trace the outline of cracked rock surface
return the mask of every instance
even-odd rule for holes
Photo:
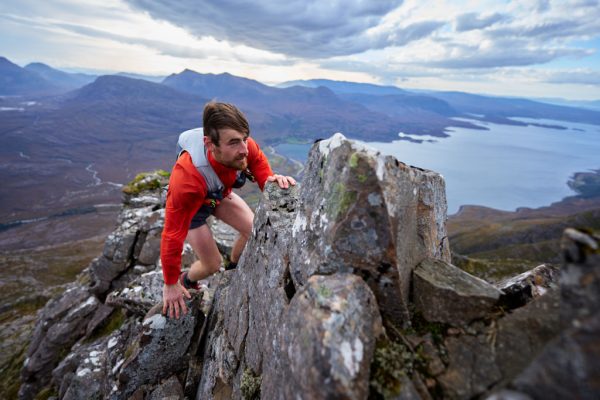
[[[545,265],[493,285],[460,271],[451,264],[446,229],[445,183],[439,174],[404,164],[339,135],[313,145],[308,161],[303,184],[284,190],[269,183],[257,208],[251,237],[236,269],[212,276],[202,307],[200,295],[187,301],[191,312],[175,321],[161,315],[161,278],[158,246],[164,206],[164,189],[127,195],[117,228],[108,238],[103,252],[62,295],[50,301],[40,313],[22,372],[21,399],[32,399],[46,386],[60,399],[90,398],[107,399],[357,399],[582,398],[597,399],[599,362],[600,236],[568,228],[563,239],[564,266],[558,271]],[[236,234],[213,223],[213,231],[223,250],[228,252]],[[189,246],[184,249],[184,268],[195,260]]]

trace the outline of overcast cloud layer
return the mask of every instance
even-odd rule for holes
[[[429,39],[437,43],[443,43],[447,50],[442,59],[433,60],[437,66],[447,62],[449,67],[462,68],[471,64],[474,68],[497,66],[539,64],[564,56],[585,56],[587,51],[569,43],[574,40],[600,35],[600,5],[598,1],[587,0],[516,2],[512,5],[495,6],[499,11],[489,13],[469,12],[452,17],[452,13],[442,16],[437,15],[436,8],[445,9],[444,2],[432,2],[420,7],[398,1],[383,1],[341,0],[333,1],[311,0],[281,2],[277,0],[255,0],[251,2],[230,0],[213,1],[181,0],[175,5],[166,5],[162,0],[124,0],[132,6],[155,17],[185,28],[199,37],[208,36],[294,57],[307,58],[329,58],[337,56],[353,55],[367,51],[403,46],[420,39]],[[475,43],[482,52],[480,61],[469,43]],[[538,57],[531,55],[538,51],[543,54]],[[531,4],[530,8],[519,4]],[[460,2],[449,2],[459,6]]]
[[[0,42],[0,55],[57,64],[55,60],[86,67],[160,73],[178,72],[181,68],[190,68],[205,72],[228,72],[270,82],[298,79],[322,78],[363,81],[419,88],[503,92],[544,95],[549,91],[556,96],[598,98],[600,66],[600,0],[539,0],[535,1],[459,0],[387,0],[285,1],[266,0],[242,1],[228,0],[214,1],[180,0],[176,2],[157,0],[106,0],[101,4],[92,0],[48,0],[42,3],[32,0],[15,0],[4,4],[0,11],[0,35],[7,40]]]
[[[395,44],[402,45],[409,41],[428,35],[439,25],[429,23],[417,26],[410,25],[404,28],[398,28],[390,32],[368,33],[369,29],[378,26],[384,16],[401,5],[403,1],[393,0],[366,1],[362,0],[334,0],[330,1],[316,0],[290,1],[265,0],[259,1],[245,1],[227,0],[213,1],[179,0],[176,5],[159,0],[125,0],[133,7],[147,12],[155,18],[166,20],[176,25],[184,27],[197,36],[211,36],[265,50],[300,57],[319,58],[359,53],[371,49],[379,49]]]

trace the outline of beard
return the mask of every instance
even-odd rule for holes
[[[247,157],[243,157],[243,158],[236,160],[232,161],[230,166],[229,164],[228,167],[238,170],[242,171],[246,169],[248,166],[248,162]]]
[[[238,159],[230,160],[231,161],[219,160],[216,156],[217,161],[223,165],[229,168],[242,171],[246,169],[248,166],[248,160],[246,156],[245,156]]]

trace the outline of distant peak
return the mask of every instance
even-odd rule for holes
[[[34,62],[26,65],[25,68],[32,69],[36,69],[40,70],[41,69],[48,70],[52,70],[53,68],[46,64],[39,62]]]
[[[196,71],[187,68],[183,70],[179,75],[190,74],[198,75],[201,74]],[[177,75],[176,73],[175,75]]]
[[[15,65],[15,64],[11,62],[11,61],[4,57],[0,56],[0,63]]]

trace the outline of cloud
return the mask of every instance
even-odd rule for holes
[[[582,49],[560,48],[547,48],[549,49],[537,48],[529,49],[525,47],[513,47],[509,46],[504,48],[495,48],[482,51],[475,48],[447,58],[424,63],[425,66],[449,69],[483,69],[503,67],[528,66],[548,63],[556,59],[563,57],[582,57],[590,54],[589,50]]]
[[[210,39],[202,43],[193,46],[153,39],[149,39],[115,33],[76,24],[68,23],[58,23],[54,25],[72,32],[95,38],[101,38],[113,40],[122,43],[133,45],[142,45],[157,51],[161,54],[179,58],[214,59],[225,58],[247,63],[261,63],[273,65],[291,65],[293,61],[285,59],[283,56],[240,46],[233,46]]]
[[[513,84],[524,90],[529,84],[564,90],[597,90],[599,69],[597,56],[588,57],[599,49],[600,40],[600,0],[541,0],[501,2],[494,0],[469,1],[442,0],[438,1],[404,0],[291,1],[259,0],[253,1],[221,0],[165,2],[157,0],[111,0],[104,2],[69,0],[22,0],[8,3],[0,15],[0,33],[9,39],[0,44],[1,54],[26,62],[36,60],[72,66],[98,67],[107,70],[140,70],[146,73],[166,73],[186,68],[217,73],[226,71],[270,82],[321,77],[388,83],[402,82],[417,87],[480,85],[508,87]],[[569,65],[576,65],[578,69],[566,70]]]
[[[586,70],[574,70],[570,71],[560,71],[552,72],[549,77],[545,79],[545,82],[559,84],[578,84],[585,85],[600,86],[600,71]]]
[[[48,20],[37,18],[27,18],[10,15],[0,15],[0,19],[3,19],[33,28],[43,29],[54,34],[60,32],[84,36],[90,39],[105,39],[128,45],[143,46],[163,55],[185,59],[226,59],[244,63],[255,64],[284,65],[292,65],[293,61],[287,59],[283,56],[242,46],[236,46],[210,39],[202,41],[195,40],[189,44],[178,43],[174,41],[158,40],[154,38],[129,35],[85,25],[67,22]]]
[[[443,25],[440,21],[420,21],[405,25],[396,25],[389,31],[371,31],[382,22],[383,18],[402,4],[402,0],[385,0],[374,2],[367,2],[360,0],[347,0],[325,1],[318,0],[292,1],[258,0],[250,2],[227,0],[208,2],[199,2],[195,0],[182,0],[175,3],[167,3],[157,0],[124,0],[133,7],[147,12],[154,18],[167,21],[177,26],[183,27],[199,37],[211,36],[219,40],[223,40],[293,57],[310,58],[322,58],[359,53],[369,50],[401,45],[425,37]]]
[[[587,0],[573,0],[560,2],[550,5],[545,2],[540,3],[543,11],[539,11],[539,7],[527,15],[527,10],[517,11],[513,19],[514,23],[509,26],[494,28],[485,32],[488,37],[506,39],[512,37],[526,38],[532,42],[542,43],[552,40],[582,39],[597,36],[600,31],[600,2]]]
[[[459,15],[456,19],[456,31],[461,32],[469,31],[474,30],[483,29],[493,25],[499,22],[509,20],[510,18],[507,14],[495,13],[490,15],[486,17],[482,17],[476,13],[466,13]]]

